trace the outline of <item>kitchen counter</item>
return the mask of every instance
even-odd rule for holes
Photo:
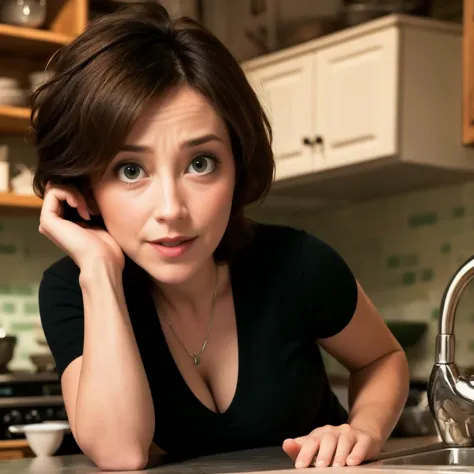
[[[276,471],[283,472],[295,472],[292,462],[279,447],[268,448],[232,453],[228,453],[191,460],[165,463],[141,472],[152,474],[212,474],[262,472],[269,474]],[[76,474],[90,474],[100,472],[88,458],[82,455],[74,455],[70,456],[45,457],[6,461],[0,462],[0,474],[32,473],[37,474],[62,474],[68,472]],[[437,443],[436,437],[421,437],[419,438],[395,439],[389,440],[384,448],[383,452],[394,452]],[[361,469],[367,470],[367,465],[359,467],[329,468],[317,468],[318,472],[335,474],[342,468],[344,474],[359,474]],[[370,468],[370,474],[394,472],[394,468]],[[404,469],[405,474],[409,474],[414,471],[433,473],[433,470],[415,469]],[[468,472],[467,468],[462,471]],[[474,466],[471,471],[474,472]]]

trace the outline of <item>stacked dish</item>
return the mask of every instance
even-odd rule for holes
[[[27,93],[21,88],[19,83],[16,79],[8,77],[0,77],[0,105],[16,106],[23,107],[27,105]]]

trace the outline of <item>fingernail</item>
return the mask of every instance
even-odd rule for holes
[[[326,462],[322,460],[319,460],[318,462],[317,460],[316,467],[322,467],[326,466]]]
[[[335,462],[334,464],[333,462],[333,467],[341,467],[341,463],[337,462]]]
[[[347,464],[352,464],[356,463],[356,460],[353,458],[348,458],[347,460]]]
[[[303,461],[299,460],[297,460],[295,464],[296,469],[297,468],[301,468],[305,466],[304,465]]]

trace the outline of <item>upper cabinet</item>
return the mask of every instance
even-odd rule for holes
[[[326,169],[371,160],[377,157],[392,155],[396,152],[397,105],[396,98],[397,81],[396,66],[398,58],[397,32],[394,28],[368,34],[357,40],[344,42],[323,49],[313,56],[314,86],[315,84],[313,138],[320,146],[316,150],[318,169]]]
[[[278,178],[285,178],[305,174],[313,165],[313,156],[311,148],[305,145],[310,139],[313,133],[312,119],[313,89],[312,85],[314,81],[312,57],[308,56],[300,56],[253,71],[249,74],[249,78],[266,110],[271,110],[271,118],[274,140],[273,146],[274,152],[278,159],[278,166],[277,170]]]
[[[276,181],[271,194],[279,196],[350,200],[368,198],[400,192],[413,191],[424,187],[452,183],[474,178],[474,151],[462,145],[462,29],[457,25],[401,15],[392,15],[298,46],[244,63],[243,67],[269,116],[275,135],[273,147],[276,161]]]
[[[464,144],[469,145],[474,144],[474,2],[471,0],[464,0],[463,19],[464,36],[463,37],[463,140]]]

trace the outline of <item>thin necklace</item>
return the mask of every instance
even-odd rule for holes
[[[214,310],[218,285],[218,270],[216,266],[216,279],[213,297],[209,322],[205,338],[200,351],[194,354],[189,351],[179,337],[173,327],[171,322],[165,314],[164,315],[165,320],[170,327],[180,345],[182,346],[185,351],[193,360],[195,366],[198,366],[200,363],[201,356],[207,344],[209,335],[213,320],[214,314]]]

